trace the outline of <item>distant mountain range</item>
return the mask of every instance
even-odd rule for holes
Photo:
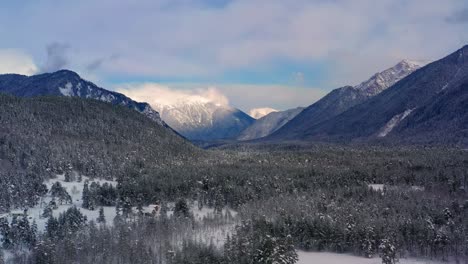
[[[298,108],[280,112],[271,113],[259,119],[251,126],[242,132],[238,139],[241,140],[250,140],[265,137],[279,130],[274,137],[292,139],[301,134],[305,127],[309,127],[335,116],[356,105],[381,92],[419,68],[417,64],[404,59],[396,65],[384,71],[375,74],[368,80],[354,87],[350,86],[339,88],[334,90],[317,102],[306,108]]]
[[[390,71],[403,78],[394,78],[398,81],[389,88],[380,88],[391,85],[377,86],[369,89],[365,84],[378,84],[378,82],[366,82],[355,87],[346,87],[335,90],[325,97],[307,108],[283,127],[265,139],[265,141],[283,141],[294,140],[343,142],[376,140],[397,143],[438,143],[467,144],[467,108],[468,58],[468,45],[452,54],[417,70],[412,66],[402,71]],[[396,65],[402,69],[406,67]],[[412,72],[409,76],[406,72]]]
[[[84,80],[76,73],[66,70],[32,76],[13,74],[0,75],[0,92],[22,97],[48,96],[77,97],[97,100],[134,109],[169,130],[166,124],[188,139],[198,142],[231,142],[237,140],[243,141],[272,142],[304,141],[309,142],[387,142],[393,144],[461,144],[468,145],[468,119],[467,115],[468,103],[468,45],[446,57],[420,68],[418,64],[405,60],[386,70],[373,75],[370,79],[355,86],[345,86],[334,90],[318,101],[306,108],[299,108],[266,114],[262,109],[260,115],[267,114],[256,120],[240,110],[224,104],[220,104],[206,100],[185,100],[162,105],[153,105],[155,110],[146,103],[137,102],[121,94],[103,89],[88,81]]]
[[[258,119],[250,126],[243,131],[241,133],[237,139],[242,141],[256,139],[264,137],[271,134],[283,126],[301,112],[305,108],[301,107],[296,108],[283,111],[272,112]]]
[[[97,86],[91,82],[84,80],[75,72],[67,70],[61,70],[53,73],[47,73],[31,76],[27,76],[16,74],[6,74],[0,75],[0,92],[22,97],[45,96],[57,96],[78,97],[98,100],[116,105],[123,105],[142,113],[154,121],[160,124],[164,124],[159,115],[159,113],[154,110],[146,103],[137,102],[119,93],[106,90]]]
[[[172,128],[182,135],[191,140],[210,141],[224,139],[235,139],[243,130],[251,125],[255,120],[245,113],[238,109],[225,105],[197,99],[198,100],[186,100],[177,102],[172,104],[160,105],[152,105],[161,114],[161,118]]]

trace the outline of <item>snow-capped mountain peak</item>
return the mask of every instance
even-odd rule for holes
[[[235,137],[244,129],[252,124],[254,119],[243,112],[221,102],[216,102],[201,98],[188,98],[185,100],[172,101],[171,103],[166,102],[159,104],[153,100],[152,107],[156,109],[160,114],[162,119],[171,127],[184,136],[190,139],[199,140],[209,140],[229,138]]]
[[[354,88],[364,92],[368,96],[373,96],[383,91],[421,67],[420,63],[404,59],[394,66],[388,69],[381,72],[375,74],[368,80],[354,87]]]

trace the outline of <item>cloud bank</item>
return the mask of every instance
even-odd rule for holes
[[[6,8],[0,9],[0,34],[9,36],[1,45],[15,46],[21,43],[22,48],[33,51],[36,58],[42,56],[42,51],[36,47],[44,47],[56,39],[73,44],[73,57],[72,68],[83,67],[102,58],[118,54],[118,58],[109,63],[92,63],[91,68],[99,67],[101,74],[124,76],[197,77],[203,76],[210,78],[231,71],[250,69],[266,70],[279,60],[304,63],[323,63],[329,70],[327,88],[333,88],[337,84],[354,84],[402,59],[415,59],[434,60],[468,43],[468,32],[466,28],[468,2],[461,0],[379,0],[340,0],[336,1],[308,0],[285,1],[281,0],[240,0],[224,1],[220,5],[215,1],[123,0],[116,4],[110,0],[63,1],[59,4],[52,0],[45,0],[40,3],[6,4]],[[63,54],[64,47],[51,51],[51,58],[44,69],[54,69],[67,62],[55,54]],[[74,10],[74,14],[86,14],[86,20],[81,16],[70,16],[69,10]],[[25,11],[24,17],[11,15]]]
[[[257,108],[251,109],[248,113],[250,116],[256,119],[258,119],[272,112],[277,112],[278,110],[269,107],[265,107],[263,108]]]
[[[12,73],[16,73],[26,75],[30,75],[34,74],[38,71],[38,67],[35,64],[30,56],[21,51],[12,49],[8,49],[2,50],[0,48],[0,74]]]
[[[115,85],[114,90],[122,93],[137,101],[147,102],[153,106],[168,106],[176,104],[180,102],[209,102],[236,107],[246,112],[261,105],[267,106],[274,109],[284,110],[301,106],[308,106],[325,95],[328,91],[315,88],[295,87],[271,85],[221,84],[207,86],[204,84],[178,84],[136,83],[136,84]]]
[[[229,106],[229,101],[227,97],[214,87],[202,88],[191,90],[172,89],[166,86],[152,83],[146,83],[144,84],[130,84],[119,87],[116,90],[135,100],[149,103],[151,105],[158,109],[161,106],[171,106],[186,102],[197,103],[212,103]]]

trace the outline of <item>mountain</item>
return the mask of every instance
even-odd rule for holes
[[[286,110],[287,111],[272,112],[256,120],[251,126],[247,128],[239,135],[238,140],[250,140],[264,137],[274,132],[280,128],[300,113],[304,108],[299,106],[298,108]]]
[[[370,97],[378,94],[421,67],[417,62],[412,62],[408,60],[403,60],[394,66],[388,69],[381,72],[375,74],[368,80],[354,87],[356,89],[362,91],[366,95]]]
[[[468,73],[468,45],[443,58],[417,70],[399,81],[389,88],[374,96],[334,117],[311,126],[303,126],[302,130],[296,128],[295,134],[288,139],[343,142],[382,139],[389,140],[394,139],[398,142],[408,142],[429,143],[449,141],[456,144],[467,140],[462,137],[466,135],[466,100]],[[288,131],[280,129],[277,138]]]
[[[215,140],[235,138],[246,128],[250,126],[255,120],[245,113],[238,109],[225,105],[205,100],[196,99],[198,100],[188,100],[180,101],[170,104],[152,105],[161,114],[161,118],[172,128],[182,135],[191,140],[211,141]]]
[[[298,115],[275,132],[267,139],[281,140],[298,139],[303,138],[305,133],[318,124],[336,116],[340,114],[354,106],[359,104],[380,93],[420,67],[417,64],[404,60],[394,66],[384,71],[375,74],[368,80],[356,86],[345,86],[334,90],[318,101],[305,109]]]
[[[406,111],[406,118],[400,117],[400,122],[386,135],[390,141],[396,141],[404,143],[441,144],[456,144],[464,146],[468,146],[468,77],[465,76],[462,80],[458,81],[452,85],[452,88],[447,87],[437,94],[427,103],[411,111]]]
[[[22,97],[44,96],[46,95],[57,96],[78,97],[98,100],[110,103],[114,105],[121,105],[126,106],[144,114],[157,123],[163,124],[159,114],[155,111],[146,103],[142,103],[134,101],[120,93],[109,91],[99,87],[92,83],[83,79],[75,72],[67,70],[61,70],[53,73],[47,73],[31,76],[27,76],[15,74],[6,74],[0,75],[0,92]]]
[[[187,163],[203,154],[200,150],[164,126],[125,106],[110,104],[94,100],[72,97],[49,96],[45,97],[18,97],[0,93],[0,189],[9,191],[0,192],[0,212],[9,207],[35,206],[38,198],[36,193],[44,180],[67,171],[75,171],[92,178],[97,177],[108,179],[127,177],[135,178],[140,175],[159,175],[151,172],[160,168],[173,168],[175,164]],[[27,199],[13,199],[19,197],[27,197]]]

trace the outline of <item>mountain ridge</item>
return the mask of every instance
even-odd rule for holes
[[[160,114],[162,119],[171,127],[179,133],[190,140],[194,140],[211,141],[215,140],[236,138],[242,131],[253,123],[254,119],[245,113],[238,109],[227,105],[209,101],[194,101],[187,100],[165,105],[159,105],[153,104],[153,106]]]
[[[299,139],[303,133],[312,127],[326,121],[367,100],[379,94],[387,89],[396,82],[407,76],[419,68],[416,64],[410,63],[405,59],[392,67],[373,75],[367,80],[355,86],[346,86],[335,89],[313,104],[306,108],[299,114],[290,121],[273,133],[265,138],[267,140],[275,140],[284,139],[288,140],[295,139]]]
[[[66,69],[54,72],[28,76],[17,74],[0,74],[0,92],[2,92],[22,97],[29,97],[49,95],[54,96],[79,97],[98,100],[110,103],[116,105],[123,105],[133,109],[147,116],[154,121],[159,124],[165,125],[161,119],[158,112],[151,108],[150,104],[135,101],[118,92],[110,91],[100,87],[93,83],[82,78],[75,72]]]
[[[401,138],[396,135],[399,126],[406,119],[410,120],[419,112],[418,108],[429,105],[446,90],[456,89],[468,76],[468,45],[443,58],[429,64],[417,70],[399,81],[389,88],[363,102],[352,107],[338,115],[330,119],[308,127],[288,139],[312,141],[325,141],[340,142],[365,141],[392,136],[391,138]],[[452,131],[445,130],[447,137],[451,136]]]

